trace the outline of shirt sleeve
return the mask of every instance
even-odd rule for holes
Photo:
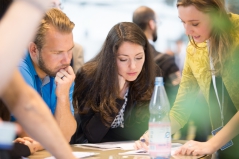
[[[101,142],[101,141],[104,137],[110,128],[110,127],[105,126],[101,119],[100,113],[95,113],[91,108],[87,114],[82,114],[80,115],[81,119],[81,124],[83,132],[89,143],[97,143]]]
[[[70,107],[73,117],[74,115],[74,109],[72,101],[73,101],[73,94],[75,82],[74,84],[74,81],[71,87],[69,93],[70,103]]]
[[[18,159],[22,157],[23,155],[23,157],[27,157],[31,155],[29,147],[23,144],[19,143],[14,143],[13,149],[8,151],[9,157],[12,159]]]
[[[34,79],[33,81],[34,77],[32,76],[35,76],[31,74],[29,68],[28,70],[28,66],[25,64],[21,64],[18,68],[20,72],[26,83],[32,87],[33,89],[34,87]]]
[[[80,115],[81,119],[81,124],[83,132],[87,139],[90,143],[97,143],[102,142],[102,141],[107,133],[109,131],[110,127],[106,126],[102,120],[101,118],[101,114],[97,112],[94,112],[90,107],[90,109],[87,114],[82,114]],[[117,107],[120,110],[124,102],[124,100],[118,99],[116,99]],[[112,114],[113,119],[115,118],[117,114]]]
[[[193,108],[196,98],[196,97],[199,92],[199,86],[196,79],[193,74],[190,66],[190,62],[192,62],[192,58],[193,54],[189,52],[186,57],[185,62],[183,73],[180,85],[176,99],[172,108],[170,112],[170,118],[174,118],[181,126],[182,127],[186,124],[189,118]]]

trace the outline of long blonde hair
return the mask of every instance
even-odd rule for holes
[[[198,9],[200,11],[206,14],[209,14],[210,17],[212,22],[212,27],[211,36],[209,40],[209,55],[211,58],[214,65],[215,70],[214,74],[220,75],[223,69],[223,65],[225,61],[230,55],[231,50],[233,43],[233,38],[232,36],[233,32],[233,28],[232,24],[230,20],[230,16],[227,13],[225,7],[224,0],[178,0],[177,3],[177,7],[181,6],[186,7],[191,5]],[[199,48],[192,37],[190,36],[189,35],[189,39],[191,43],[194,47]]]

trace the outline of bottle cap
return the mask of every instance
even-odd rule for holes
[[[155,80],[155,85],[163,85],[163,77],[156,77]]]

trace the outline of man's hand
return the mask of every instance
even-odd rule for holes
[[[69,91],[72,84],[75,78],[75,75],[73,70],[71,66],[66,67],[68,68],[62,69],[56,74],[55,81],[57,85],[56,92],[55,91],[57,98],[67,98],[65,97],[69,98]]]
[[[75,132],[76,128],[76,122],[73,115],[71,111],[72,97],[73,90],[70,90],[70,89],[75,78],[75,75],[73,70],[71,66],[66,67],[68,68],[62,69],[56,74],[55,82],[56,80],[56,85],[57,85],[55,93],[56,93],[57,101],[56,110],[54,115],[57,122],[63,134],[68,142],[69,142],[72,136]]]

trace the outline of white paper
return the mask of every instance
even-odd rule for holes
[[[172,143],[171,153],[171,157],[172,156],[176,159],[197,159],[203,156],[204,155],[198,156],[176,156],[174,155],[176,150],[183,145],[179,143]],[[121,153],[118,154],[121,155],[127,155],[125,156],[130,155],[140,155],[149,156],[149,153],[147,151],[143,150],[132,150],[134,151],[129,151]]]
[[[88,157],[91,156],[98,155],[98,153],[88,152],[72,152],[75,157],[78,158]],[[56,158],[52,156],[50,157],[44,158],[47,159],[56,159]]]
[[[100,153],[86,152],[72,152],[75,157],[78,158],[82,158],[92,156],[98,155]],[[52,157],[43,158],[46,159],[57,159],[55,157],[51,156]],[[30,159],[28,158],[22,157],[22,159]]]
[[[104,150],[116,149],[129,150],[133,150],[134,148],[134,141],[129,141],[131,142],[108,142],[96,144],[76,144],[73,146],[78,147],[88,147]]]
[[[129,151],[121,153],[118,154],[120,155],[149,155],[149,153],[147,151],[143,150],[132,150],[134,151]],[[179,143],[172,143],[171,154],[172,156],[174,154],[177,149],[181,146],[183,145]]]
[[[145,150],[132,150],[134,151],[129,151],[121,153],[118,154],[120,155],[149,155],[149,153]]]

